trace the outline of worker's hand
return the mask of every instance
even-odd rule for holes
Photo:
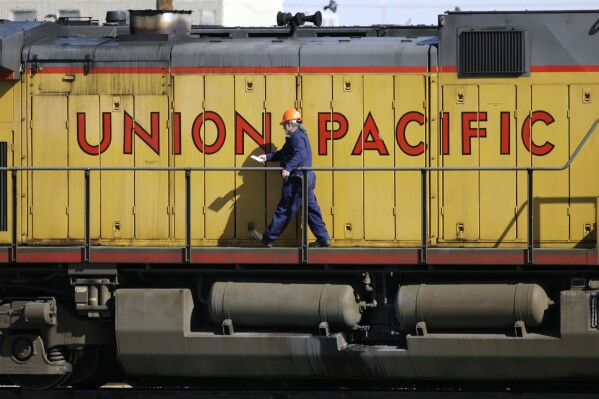
[[[259,157],[262,162],[266,162],[267,160],[267,156],[264,154],[260,154],[262,155],[258,155],[258,159]]]
[[[282,170],[282,177],[284,181],[287,181],[290,175],[290,172],[286,170]]]

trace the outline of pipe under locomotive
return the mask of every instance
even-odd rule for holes
[[[136,380],[144,377],[295,379],[382,381],[556,381],[594,380],[599,376],[599,257],[596,234],[599,169],[592,154],[599,111],[592,95],[599,90],[599,58],[593,51],[599,12],[450,13],[440,16],[438,27],[372,27],[334,28],[300,27],[306,21],[318,23],[317,17],[279,13],[278,22],[291,28],[203,28],[190,26],[187,11],[132,11],[131,32],[122,27],[61,26],[49,23],[0,23],[0,241],[4,246],[0,253],[0,374],[25,388],[40,389],[63,385],[96,386],[114,378]],[[334,235],[332,248],[309,249],[305,222],[300,218],[275,249],[256,247],[247,230],[264,227],[280,184],[268,170],[245,162],[249,155],[283,143],[272,126],[279,111],[293,105],[302,109],[310,134],[319,184],[316,191]]]

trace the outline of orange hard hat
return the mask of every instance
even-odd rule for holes
[[[298,111],[294,108],[290,108],[285,111],[283,115],[282,120],[279,125],[283,125],[285,122],[293,120],[302,120],[302,117],[299,111]]]

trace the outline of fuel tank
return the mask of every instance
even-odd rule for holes
[[[395,303],[395,309],[401,329],[413,329],[418,322],[425,322],[428,328],[446,329],[459,328],[506,328],[513,327],[516,321],[523,321],[527,327],[538,327],[543,321],[545,313],[551,303],[543,288],[535,284],[478,284],[456,285],[427,285],[423,284],[400,286]]]
[[[361,319],[361,309],[355,296],[353,288],[348,285],[308,284],[245,283],[232,282],[217,282],[212,285],[209,297],[208,307],[211,319],[219,325],[226,319],[231,319],[236,326],[272,327],[310,327],[317,328],[321,322],[328,322],[329,326],[340,328],[350,328],[359,323]]]

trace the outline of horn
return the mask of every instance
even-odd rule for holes
[[[295,16],[298,25],[302,25],[306,22],[310,22],[314,24],[315,26],[320,27],[322,23],[322,15],[320,11],[317,11],[315,14],[311,15],[306,15],[302,13],[297,13]]]
[[[286,13],[279,11],[277,14],[277,25],[280,26],[284,26],[290,23],[293,19],[292,14],[290,13]]]

